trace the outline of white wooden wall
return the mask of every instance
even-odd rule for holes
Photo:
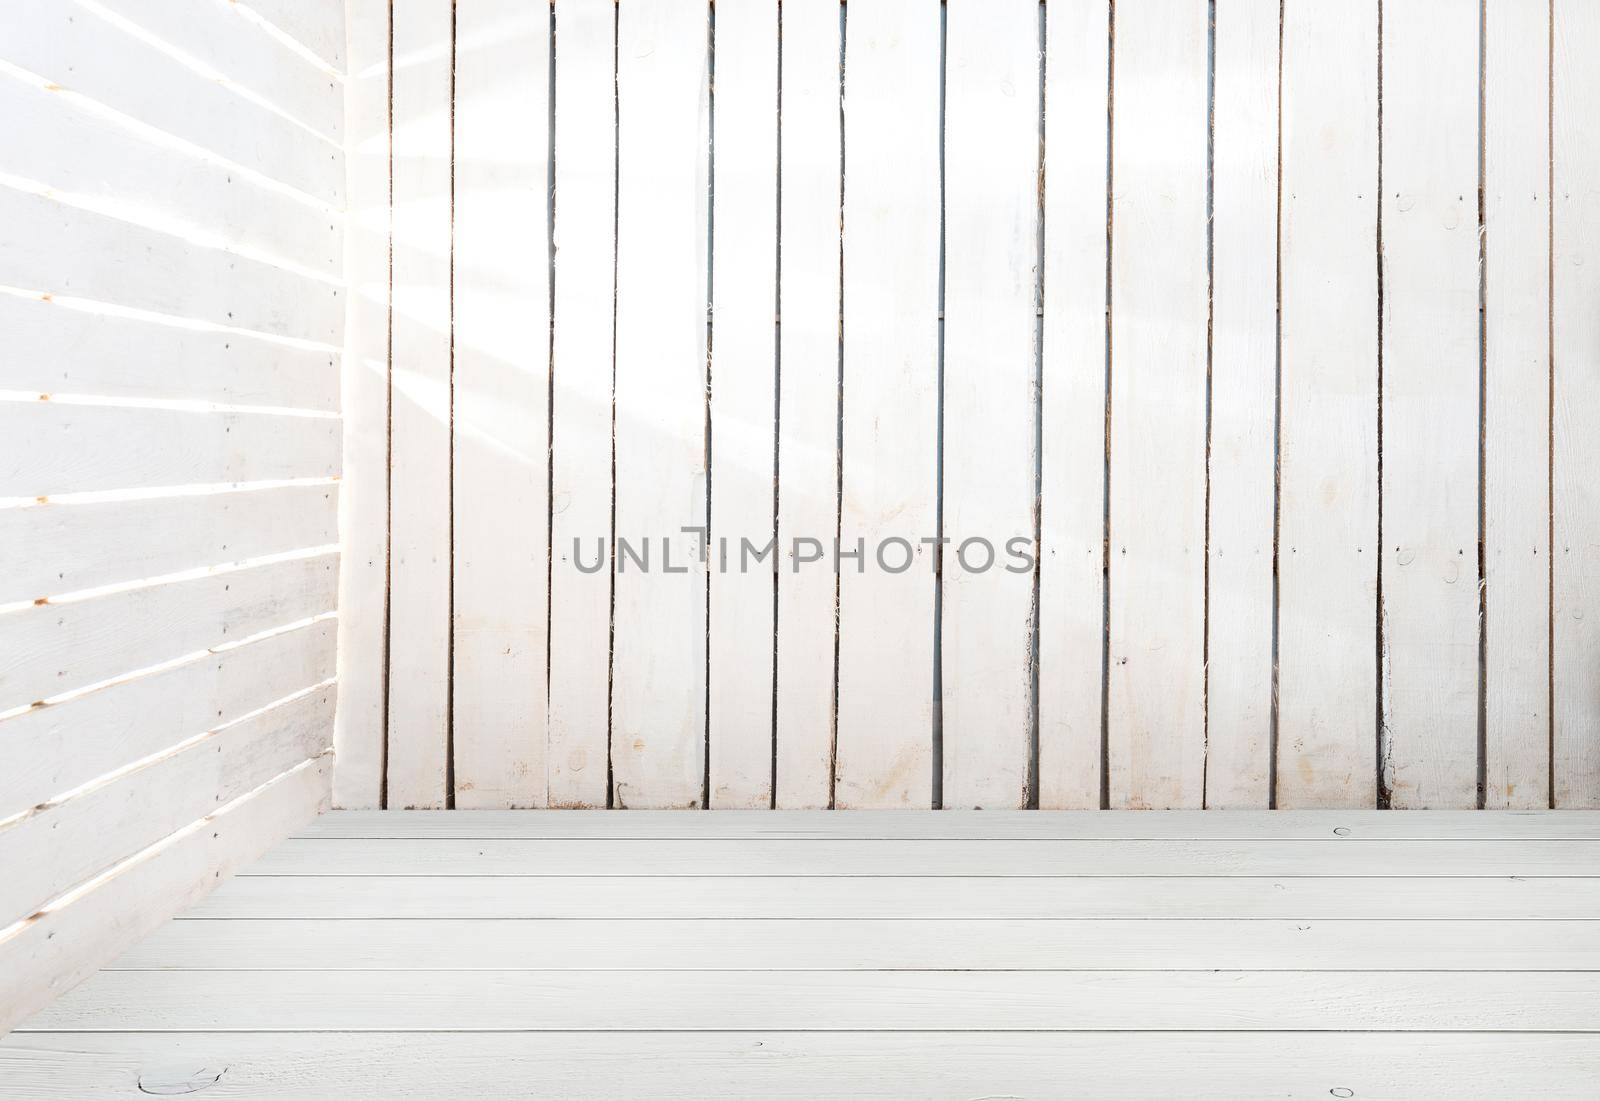
[[[354,0],[350,25],[351,324],[345,374],[348,472],[338,803],[390,807],[1535,807],[1600,805],[1600,435],[1600,140],[1593,129],[1600,13],[1588,0],[1285,0],[946,0],[553,0]],[[618,544],[710,524],[711,554],[677,573],[633,569]],[[956,550],[969,537],[1020,538],[1037,568],[976,570]],[[794,539],[867,546],[865,563],[800,567]],[[778,568],[736,569],[740,545],[776,538]],[[883,569],[871,548],[896,537],[912,544],[912,569]]]
[[[334,709],[340,446],[340,360],[348,298],[342,282],[345,195],[342,12],[338,3],[252,7],[223,0],[11,0],[0,7],[0,869],[0,1033],[328,805]]]

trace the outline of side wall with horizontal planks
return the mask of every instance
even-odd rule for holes
[[[347,312],[343,5],[276,5],[273,16],[220,0],[16,0],[0,9],[0,479],[0,939],[0,1033],[103,963],[330,804],[340,556],[341,370]]]

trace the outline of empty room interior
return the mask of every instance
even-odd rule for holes
[[[0,5],[0,1099],[52,1101],[200,1094],[207,1100],[1130,1098],[1593,1101],[1600,1081],[1600,431],[1600,4],[1579,0],[10,0]]]

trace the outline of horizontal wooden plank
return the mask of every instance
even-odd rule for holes
[[[55,503],[0,511],[0,544],[14,552],[9,569],[0,575],[0,605],[181,572],[201,566],[214,566],[338,542],[338,486],[311,484],[235,492],[85,503]]]
[[[1335,838],[1307,841],[1046,840],[1042,839],[939,841],[792,840],[688,841],[567,839],[563,840],[387,840],[291,839],[276,847],[249,874],[337,875],[528,876],[629,875],[643,877],[686,875],[721,876],[1122,876],[1245,875],[1268,876],[1594,876],[1600,873],[1600,841],[1375,841],[1352,845]]]
[[[1243,970],[1600,970],[1600,921],[1321,920],[948,920],[639,920],[621,917],[609,921],[427,920],[178,920],[165,925],[110,965],[111,969],[302,969],[581,970],[585,969],[872,970],[1238,969]]]
[[[0,923],[27,917],[59,895],[96,875],[130,854],[158,841],[305,760],[316,758],[331,747],[335,699],[334,686],[327,685],[227,726],[151,764],[0,829],[0,865],[9,869],[0,886]]]
[[[7,337],[0,359],[4,366],[6,388],[25,392],[204,402],[336,412],[340,406],[339,380],[340,358],[336,351],[298,347],[215,327],[166,324],[142,318],[96,312],[36,296],[0,295],[0,325]]]
[[[337,418],[86,405],[56,402],[0,402],[0,436],[12,443],[0,464],[0,496],[32,497],[90,491],[337,476],[341,469],[340,424]]]
[[[231,10],[234,4],[205,0],[99,0],[103,7],[183,53],[253,96],[316,131],[336,145],[342,141],[343,95],[338,81],[311,60]],[[315,6],[341,8],[341,4]]]
[[[709,814],[639,811],[455,811],[342,811],[319,817],[301,836],[334,837],[380,837],[685,839],[704,838],[846,838],[889,839],[1120,838],[1240,840],[1267,839],[1295,840],[1334,837],[1346,839],[1600,839],[1600,813],[1577,811],[1545,812],[1489,812],[1336,810],[1167,812],[949,811],[926,813],[855,811],[727,811]]]
[[[301,766],[147,850],[133,856],[108,879],[80,897],[0,933],[0,1034],[114,957],[177,910],[202,897],[241,864],[254,859],[272,843],[328,806],[332,766],[331,755]],[[9,1073],[4,1075],[9,1089],[17,1088]]]
[[[345,23],[342,9],[344,5],[332,4],[307,4],[300,0],[248,0],[248,4],[239,1],[238,7],[246,7],[334,70],[343,72],[345,68]]]
[[[0,7],[0,57],[40,78],[80,94],[116,112],[271,179],[280,181],[337,210],[343,202],[343,152],[290,120],[228,90],[156,46],[129,33],[83,7],[46,0],[13,0]],[[84,64],[85,59],[114,59],[116,63]],[[336,9],[336,5],[311,5]]]
[[[0,711],[38,701],[335,609],[338,555],[331,553],[126,591],[82,601],[31,607],[0,617]]]
[[[1600,973],[1132,971],[1008,972],[842,972],[602,971],[542,973],[536,983],[515,972],[316,971],[103,971],[35,1016],[24,1028],[101,1030],[547,1030],[580,1031],[773,1029],[798,1030],[960,1029],[1313,1031],[1394,1030],[1600,1031]]]
[[[32,709],[0,722],[0,760],[7,762],[0,774],[0,821],[224,722],[235,720],[307,686],[334,677],[337,621],[330,618],[77,697],[50,707]]]
[[[356,877],[240,876],[194,913],[201,917],[396,918],[792,918],[1434,918],[1600,918],[1600,879],[1552,878],[1500,879],[1193,877],[951,878],[669,877],[642,882],[635,877]]]
[[[342,338],[345,301],[338,285],[203,243],[74,206],[38,194],[0,187],[0,285],[60,295],[335,346]]]
[[[83,106],[81,101],[41,85],[0,79],[0,167],[84,202],[100,203],[118,215],[143,224],[182,227],[194,235],[289,262],[335,278],[340,270],[343,220],[212,159],[190,155],[158,143]],[[182,8],[206,7],[227,14],[221,3],[191,3]],[[227,22],[251,29],[240,20],[229,18]]]
[[[633,1097],[702,1101],[709,1098],[809,1101],[822,1097],[885,1101],[1061,1096],[1067,1082],[1073,1097],[1220,1101],[1272,1097],[1312,1098],[1351,1097],[1364,1101],[1490,1101],[1536,1097],[1544,1101],[1590,1101],[1600,1070],[1600,1037],[1573,1034],[1325,1033],[780,1033],[741,1031],[728,1033],[538,1034],[17,1034],[0,1044],[0,1073],[16,1090],[37,1101],[77,1101],[84,1097],[140,1101],[166,1086],[168,1093],[216,1082],[223,1094],[240,1101],[292,1097],[299,1101],[387,1101],[402,1090],[419,1097],[469,1097],[492,1101],[522,1101],[535,1081],[542,1095],[579,1101]]]

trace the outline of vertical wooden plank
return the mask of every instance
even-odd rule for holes
[[[839,551],[862,556],[841,564],[836,805],[855,808],[928,807],[931,801],[932,689],[935,576],[930,541],[937,536],[938,331],[940,236],[940,10],[934,0],[875,0],[850,7],[846,23],[843,311],[843,492]]]
[[[393,326],[393,367],[390,644],[388,805],[397,808],[443,807],[447,801],[446,768],[450,570],[449,521],[450,465],[450,333],[452,6],[449,0],[428,0],[399,7],[393,12]]]
[[[1112,232],[1110,495],[1108,763],[1111,806],[1138,808],[1199,807],[1202,801],[1204,764],[1204,543],[1207,296],[1206,228],[1208,11],[1203,0],[1173,5],[1129,5],[1117,20]]]
[[[1104,601],[1107,321],[1106,316],[1110,131],[1110,13],[1108,0],[1076,0],[1047,4],[1045,122],[1045,266],[1042,364],[1041,543],[1039,610],[1039,803],[1045,809],[1092,809],[1101,806]]]
[[[1376,614],[1377,444],[1377,14],[1376,0],[1341,7],[1292,2],[1283,9],[1282,105],[1279,588],[1279,722],[1276,795],[1280,807],[1369,806],[1376,800],[1376,674],[1373,647]]]
[[[1485,304],[1484,393],[1485,739],[1485,806],[1493,808],[1544,808],[1549,806],[1550,563],[1549,556],[1550,465],[1550,277],[1549,6],[1489,0],[1485,8],[1484,52]]]
[[[620,807],[687,807],[701,804],[705,775],[707,576],[702,539],[684,530],[706,527],[706,357],[708,170],[708,7],[704,0],[665,0],[618,8],[619,174],[617,248],[616,445],[616,539],[612,762],[614,803]],[[642,554],[649,543],[649,566],[643,568],[621,553],[623,539]]]
[[[1218,10],[1214,29],[1212,379],[1209,475],[1207,659],[1207,755],[1205,805],[1209,807],[1267,807],[1271,772],[1272,632],[1276,385],[1276,276],[1279,20],[1278,0],[1247,0]]]
[[[335,727],[338,764],[333,780],[334,803],[341,808],[375,809],[381,805],[385,723],[388,544],[389,220],[389,8],[382,0],[351,0],[346,9],[351,70],[345,84],[348,196],[344,262],[348,286],[345,354],[342,361],[343,479],[340,491],[340,528],[345,543],[340,576],[339,667],[341,680]]]
[[[945,556],[942,593],[943,806],[1023,808],[1029,800],[1034,542],[1037,281],[1039,232],[1040,16],[1038,0],[953,0],[948,6],[946,77],[946,248],[945,351],[944,533],[950,540]]]
[[[533,807],[545,805],[549,330],[548,220],[549,8],[519,0],[459,0],[457,12],[455,135],[456,206],[455,251],[454,658],[453,721],[457,807]]]
[[[1425,0],[1385,6],[1383,17],[1383,406],[1382,685],[1384,782],[1396,807],[1475,807],[1477,801],[1478,597],[1476,552],[1478,519],[1479,367],[1477,193],[1479,57],[1477,0]]]
[[[1554,564],[1553,649],[1554,657],[1553,804],[1558,807],[1600,807],[1600,677],[1600,498],[1594,472],[1600,468],[1600,442],[1593,428],[1594,411],[1600,407],[1600,148],[1596,147],[1593,114],[1600,97],[1600,75],[1593,62],[1593,45],[1600,40],[1600,7],[1575,0],[1555,0],[1553,72],[1554,269],[1552,324],[1554,356],[1553,485]]]
[[[610,657],[615,142],[615,7],[611,0],[559,0],[556,7],[555,247],[551,435],[552,492],[551,519],[550,664],[547,771],[548,800],[554,807],[604,807],[608,798],[608,720]]]
[[[776,805],[785,809],[825,808],[831,800],[833,759],[836,577],[824,552],[831,545],[838,520],[838,468],[841,152],[840,78],[842,5],[792,3],[782,6],[781,237],[781,298],[778,511],[780,567],[778,585],[776,717]],[[796,555],[796,540],[814,540]]]
[[[710,802],[713,807],[768,809],[772,802],[774,593],[775,555],[759,561],[753,556],[774,539],[777,264],[778,5],[775,0],[726,0],[716,8],[715,38],[716,78],[712,361],[711,365],[713,566],[710,580],[709,697]]]

